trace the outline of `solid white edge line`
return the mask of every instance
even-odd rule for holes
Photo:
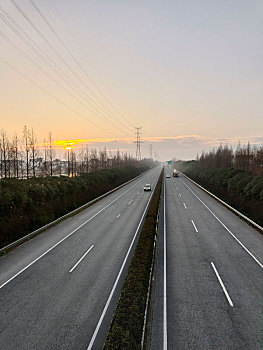
[[[192,223],[194,227],[196,232],[198,233],[197,227],[196,226],[193,220],[191,220]]]
[[[187,208],[187,207],[185,203],[183,203],[183,204],[185,208],[186,210]]]
[[[27,269],[32,265],[39,260],[56,247],[82,227],[94,218],[112,204],[129,191],[139,183],[143,180],[141,180],[139,181],[115,199],[95,214],[89,219],[83,223],[70,233],[45,252],[38,257],[29,264],[22,269],[12,277],[5,282],[0,286],[0,290],[2,288],[11,281]]]
[[[256,262],[261,268],[263,268],[263,264],[251,253],[248,249],[228,228],[213,212],[196,194],[195,193],[184,181],[180,179],[183,183],[194,195],[205,207],[220,223],[230,234],[242,247]]]
[[[230,305],[232,308],[234,305],[226,289],[218,272],[213,262],[211,262],[211,264],[215,273],[220,284]]]
[[[167,255],[166,246],[166,207],[165,203],[166,199],[165,192],[165,180],[164,182],[164,247],[163,245],[164,253],[164,262],[163,260],[164,266],[164,273],[163,292],[163,350],[167,350],[167,260],[166,253]]]
[[[71,269],[69,272],[71,273],[79,264],[91,250],[94,246],[93,244],[88,250],[88,252],[87,250],[84,254],[79,260]]]
[[[100,328],[112,298],[124,268],[128,258],[133,245],[136,238],[142,222],[143,220],[153,194],[156,186],[156,184],[155,183],[154,189],[151,194],[141,218],[128,250],[122,264],[111,291],[107,301],[101,315],[92,337],[88,346],[87,350],[91,350]]]

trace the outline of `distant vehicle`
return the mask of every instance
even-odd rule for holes
[[[149,184],[145,184],[144,189],[144,191],[151,191],[151,185]]]
[[[173,177],[178,177],[179,175],[179,174],[178,170],[174,169],[173,172]]]
[[[167,173],[166,178],[170,178],[171,177],[169,173],[168,175]]]

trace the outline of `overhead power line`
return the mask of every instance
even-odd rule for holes
[[[36,62],[29,56],[25,53],[10,40],[5,34],[0,31],[0,35],[24,57],[30,62],[34,65],[42,72],[46,75],[60,87],[65,91],[68,93],[81,104],[88,108],[89,108],[89,106],[81,101],[78,97],[73,94],[58,81],[44,69]],[[121,132],[123,131],[121,130],[120,130]]]
[[[2,32],[0,30],[0,35],[4,39],[12,46],[24,57],[31,63],[36,66],[39,70],[47,76],[61,88],[74,98],[79,103],[87,108],[93,113],[94,113],[100,117],[104,117],[100,112],[96,110],[92,110],[91,106],[81,100],[83,98],[82,97],[78,92],[69,82],[62,77],[64,76],[61,77],[64,82],[77,94],[77,96],[74,94],[59,81],[51,74],[34,60],[32,57],[27,54],[22,50]],[[36,49],[22,36],[22,38],[19,33],[15,30],[17,29],[11,25],[9,27],[17,34],[18,34],[25,43],[29,45],[29,47],[33,50],[35,54],[43,60],[46,58],[40,54],[38,50],[34,50]],[[115,126],[113,126],[114,129],[118,128],[117,129],[124,134],[127,135],[127,133]],[[0,6],[0,19],[5,20],[1,12],[2,10]],[[49,65],[48,66],[54,71],[53,67]],[[11,24],[6,21],[4,22],[9,25],[9,24]],[[56,70],[55,73],[57,73]]]
[[[23,7],[19,6],[15,0],[10,0],[10,1],[33,28],[38,34],[42,39],[50,48],[67,68],[68,68],[71,73],[89,92],[93,97],[93,101],[81,88],[81,93],[84,93],[87,98],[89,99],[89,103],[91,103],[93,108],[100,114],[100,116],[104,115],[104,118],[111,119],[113,117],[108,115],[109,111],[105,110],[105,107],[101,106],[97,99],[96,95],[93,92],[90,88],[85,82],[76,72],[71,66],[62,56],[58,51],[50,42],[46,37],[37,27],[22,8]],[[36,10],[36,6],[39,14],[40,11],[37,6],[34,3],[34,7]],[[64,44],[64,43],[62,39],[59,40]],[[72,79],[68,78],[71,82],[72,83]],[[119,126],[115,127],[120,130]],[[99,110],[102,108],[103,112]],[[66,52],[69,52],[68,48]],[[65,75],[65,73],[63,70],[63,74]],[[54,28],[50,25],[52,29]],[[57,34],[56,36],[58,38],[59,38]],[[125,131],[124,133],[128,135]],[[62,46],[65,48],[65,45]],[[47,19],[45,22],[47,23]],[[58,69],[57,65],[56,68]],[[55,32],[54,29],[53,32]],[[113,122],[112,120],[110,121]]]
[[[109,132],[108,130],[102,127],[95,122],[84,116],[66,103],[54,95],[37,83],[30,78],[28,77],[22,72],[2,57],[0,55],[0,61],[1,61],[5,64],[12,70],[23,77],[26,80],[43,92],[56,101],[75,114],[92,124],[98,128],[103,130]],[[113,136],[117,136],[114,134],[110,132]]]
[[[119,113],[111,102],[100,88],[92,78],[87,72],[85,69],[79,62],[75,57],[72,52],[67,46],[64,41],[58,34],[50,22],[42,12],[36,4],[34,0],[29,0],[29,1],[34,8],[58,40],[73,60],[76,64],[92,83],[101,95],[108,103],[111,107]],[[102,102],[101,103],[107,111],[121,123],[125,127],[127,127],[123,121],[116,117],[116,115],[110,111],[106,105]],[[95,97],[94,93],[93,96]]]
[[[67,76],[56,64],[52,59],[45,54],[39,46],[12,18],[0,5],[0,17],[5,24],[32,50],[36,56],[40,58],[48,67],[71,89],[77,94],[77,96],[67,89],[62,82],[58,81],[55,77],[48,72],[41,66],[31,57],[24,52],[13,42],[3,33],[1,31],[1,36],[11,45],[24,57],[38,68],[42,72],[46,75],[59,86],[68,93],[81,104],[87,108],[101,118],[107,118],[99,110],[94,108],[94,106],[86,103],[82,101],[83,98],[86,99],[81,92],[77,91],[79,89],[72,85],[70,78],[64,77],[63,74]],[[115,129],[117,129],[127,136],[127,133],[122,130],[117,126],[111,126]]]
[[[101,77],[101,71],[99,71],[98,70],[94,64],[95,63],[91,61],[89,56],[87,57],[87,53],[84,49],[85,45],[84,45],[80,42],[79,38],[68,24],[65,18],[65,17],[58,8],[56,4],[56,1],[50,0],[49,0],[55,11],[60,18],[64,26],[70,34],[75,43],[78,43],[79,48],[85,53],[85,54],[90,63],[98,74],[98,71],[100,75]],[[116,107],[111,101],[110,99],[107,99],[107,96],[105,96],[114,111],[118,114],[121,119],[127,126],[130,130],[132,127],[132,125],[128,120]]]

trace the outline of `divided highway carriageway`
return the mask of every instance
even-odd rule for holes
[[[142,220],[153,192],[143,192],[144,183],[151,183],[154,189],[162,168],[155,168],[104,198],[80,213],[66,220],[0,258],[0,350],[37,350],[48,349],[101,350],[103,345],[136,242]],[[263,325],[263,235],[250,226],[182,175],[177,178],[164,178],[163,190],[161,202],[153,294],[153,312],[151,325],[150,350],[194,349],[209,350],[217,349],[262,350]],[[165,167],[165,173],[172,173],[171,168]]]
[[[153,313],[151,345],[151,350],[179,349],[177,350],[193,349],[210,350],[214,349],[259,350],[263,348],[263,235],[254,229],[221,204],[183,176],[176,178],[164,178],[164,184],[160,211],[159,234],[156,259],[155,286],[153,293]],[[166,167],[164,172],[172,174],[171,168]]]
[[[161,167],[151,170],[96,203],[80,213],[66,220],[0,258],[0,350],[39,350],[46,349],[51,350],[68,349],[79,350],[102,349],[111,320],[135,245],[141,223],[153,192],[143,192],[143,186],[148,182],[154,187],[160,175]]]

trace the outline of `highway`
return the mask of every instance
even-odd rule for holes
[[[155,279],[153,295],[154,304],[153,309],[151,340],[150,348],[154,350],[217,349],[259,350],[263,348],[262,340],[263,334],[263,235],[254,229],[217,201],[184,177],[180,176],[176,178],[164,178],[164,184],[160,212],[160,221],[155,270]],[[164,172],[172,174],[171,167],[166,167]]]
[[[51,350],[68,349],[81,350],[102,349],[103,345],[127,270],[142,220],[152,193],[143,191],[144,183],[150,183],[155,186],[162,168],[155,168],[101,200],[79,214],[64,221],[42,234],[19,247],[7,255],[0,258],[0,307],[1,311],[0,330],[0,350],[39,350],[46,349]]]

